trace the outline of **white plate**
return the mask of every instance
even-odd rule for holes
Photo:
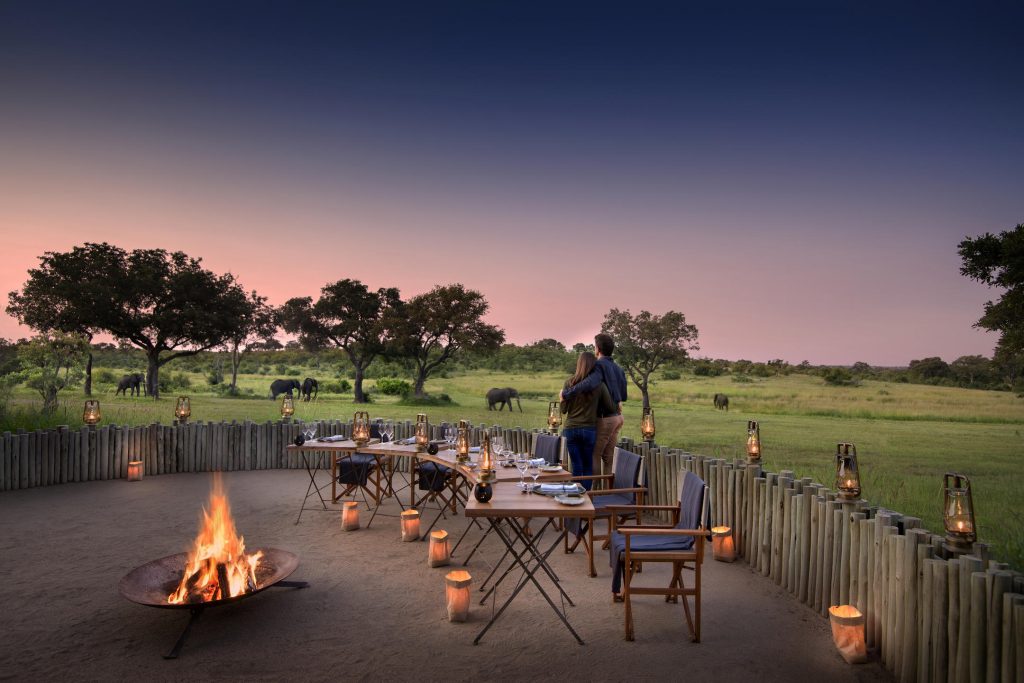
[[[559,465],[546,465],[539,468],[541,472],[551,473],[558,472],[562,471],[562,467]]]
[[[586,497],[582,496],[572,497],[563,495],[559,495],[554,498],[554,500],[562,504],[571,506],[575,506],[584,504]]]

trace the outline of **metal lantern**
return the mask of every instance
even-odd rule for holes
[[[643,412],[641,423],[641,434],[644,441],[654,441],[656,430],[654,417],[652,408],[646,407]]]
[[[295,411],[293,398],[289,396],[283,396],[280,409],[282,418],[289,418],[293,415]]]
[[[370,419],[367,411],[356,411],[353,416],[353,423],[352,440],[359,446],[364,446],[370,441]]]
[[[492,449],[489,435],[486,431],[482,437],[479,460],[479,481],[488,483],[494,480],[495,471],[494,466]]]
[[[560,402],[556,401],[550,401],[549,404],[547,421],[551,432],[553,433],[557,431],[561,423],[561,411]]]
[[[944,478],[944,524],[946,531],[947,547],[952,550],[961,552],[969,549],[977,539],[970,481],[966,475],[955,473],[945,473]]]
[[[416,417],[415,432],[415,443],[417,451],[421,452],[427,450],[430,438],[429,433],[429,424],[427,415],[423,413],[419,413]]]
[[[470,443],[470,425],[468,420],[459,420],[456,441],[456,454],[458,463],[464,463],[469,461]]]
[[[176,419],[181,423],[186,423],[191,415],[190,399],[186,396],[179,396],[177,399],[174,414]]]
[[[95,425],[100,422],[101,418],[100,402],[95,399],[89,399],[84,402],[83,417],[83,422],[88,425]]]
[[[838,493],[838,500],[849,501],[857,500],[860,496],[861,490],[855,445],[850,443],[838,443],[835,458],[835,486]]]
[[[754,420],[749,420],[747,427],[747,435],[746,450],[748,459],[748,463],[756,463],[760,461],[761,457],[761,445],[759,427],[759,423]]]

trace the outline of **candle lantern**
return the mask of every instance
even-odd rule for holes
[[[655,437],[656,431],[654,416],[653,411],[650,407],[645,407],[643,413],[641,424],[641,434],[644,441],[653,441]]]
[[[423,413],[419,413],[416,417],[415,432],[415,443],[417,451],[422,452],[427,450],[429,444],[430,438],[429,424],[427,415]]]
[[[294,413],[294,402],[292,397],[283,395],[281,403],[280,410],[282,418],[287,419],[291,417]]]
[[[470,423],[466,420],[459,420],[456,441],[456,451],[457,461],[461,463],[465,463],[469,461],[470,443]]]
[[[402,512],[400,516],[401,518],[401,540],[405,542],[417,541],[420,537],[420,514],[418,510],[414,509],[410,509]]]
[[[968,476],[955,473],[945,473],[944,478],[944,524],[946,532],[946,548],[955,553],[962,553],[970,550],[972,544],[977,540],[974,515],[971,487]]]
[[[435,567],[448,565],[450,560],[450,553],[448,535],[447,531],[441,530],[431,532],[429,537],[428,554],[428,567]]]
[[[177,399],[174,414],[176,419],[181,423],[186,423],[191,415],[190,400],[188,396],[179,396]]]
[[[752,464],[760,461],[761,457],[761,445],[759,427],[759,423],[754,420],[748,420],[746,450],[748,459],[748,463]]]
[[[835,486],[838,492],[837,498],[842,501],[851,501],[856,500],[860,497],[861,491],[855,444],[846,443],[838,443],[835,457]]]
[[[370,421],[368,412],[364,411],[356,411],[353,416],[352,440],[358,446],[364,446],[370,441]]]
[[[864,615],[855,607],[850,605],[830,606],[829,610],[831,627],[834,643],[842,656],[848,663],[853,664],[866,662],[865,623]]]
[[[735,546],[733,537],[731,527],[727,526],[716,526],[711,528],[712,536],[712,548],[714,560],[728,562],[734,562],[736,558]]]
[[[495,477],[495,471],[493,455],[489,434],[485,432],[482,437],[480,449],[479,466],[480,471],[479,476],[479,481],[488,483],[493,481]]]
[[[83,422],[88,425],[93,426],[100,422],[102,417],[101,415],[100,402],[95,399],[89,399],[84,402],[83,417]]]
[[[343,503],[342,518],[342,527],[344,531],[353,531],[360,528],[358,502],[354,501],[347,501]]]
[[[556,433],[561,423],[561,411],[560,402],[556,401],[550,401],[549,403],[548,416],[547,421],[551,432]]]
[[[128,462],[127,479],[129,481],[141,481],[144,473],[144,462],[140,460],[133,460]]]
[[[467,571],[459,570],[447,573],[445,578],[446,588],[446,603],[449,622],[465,622],[468,616],[470,601],[470,594],[471,576]]]

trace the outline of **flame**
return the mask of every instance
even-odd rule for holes
[[[256,568],[263,552],[245,555],[244,539],[237,534],[219,472],[215,472],[210,497],[209,510],[203,509],[200,529],[187,559],[183,576],[177,588],[168,598],[168,602],[174,604],[211,601],[240,595],[256,588]],[[223,566],[228,590],[224,594],[218,572],[218,565]]]

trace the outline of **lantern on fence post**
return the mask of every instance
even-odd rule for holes
[[[447,531],[441,530],[430,532],[428,550],[428,567],[435,567],[447,565],[450,563],[450,555],[448,535]]]
[[[656,432],[655,422],[654,418],[653,411],[650,407],[644,407],[641,423],[641,434],[644,441],[653,442]]]
[[[405,542],[417,541],[420,537],[420,514],[418,510],[414,509],[409,509],[402,512],[400,516],[401,520],[401,540]]]
[[[358,501],[347,501],[343,503],[342,518],[342,529],[345,531],[352,531],[360,529]]]
[[[755,464],[761,461],[761,444],[759,428],[759,423],[755,420],[749,420],[747,427],[747,436],[746,449],[748,460],[748,464]]]
[[[850,502],[860,498],[861,490],[855,445],[850,443],[838,443],[835,456],[835,486],[838,493],[837,498],[841,501]]]
[[[731,527],[727,526],[716,526],[711,528],[712,536],[712,546],[713,558],[718,561],[729,562],[735,561],[736,557],[735,545]]]
[[[133,460],[128,462],[127,478],[128,482],[141,481],[144,473],[144,462],[140,460]]]
[[[459,420],[458,425],[456,441],[456,454],[458,463],[464,463],[469,461],[470,443],[470,423],[466,420]]]
[[[101,415],[100,402],[95,399],[87,399],[84,404],[83,413],[83,422],[90,426],[94,426],[99,423],[102,417]]]
[[[447,573],[445,578],[446,588],[446,604],[449,622],[463,622],[467,620],[470,603],[470,592],[471,576],[466,570],[458,570]]]
[[[830,606],[829,610],[831,629],[834,643],[845,661],[851,665],[866,662],[865,623],[865,617],[856,607],[849,605]]]
[[[364,446],[370,441],[370,421],[368,411],[356,411],[353,416],[352,440],[358,446]]]
[[[947,550],[955,554],[960,554],[970,551],[972,544],[977,540],[973,504],[970,481],[966,475],[955,473],[945,473],[944,478],[944,524],[946,532],[946,542],[944,546]]]
[[[550,401],[549,404],[547,422],[551,433],[556,433],[561,423],[561,411],[560,402],[556,401]]]
[[[290,418],[294,413],[294,402],[292,397],[283,395],[281,403],[280,410],[282,418],[286,420]]]
[[[179,423],[185,424],[191,416],[190,399],[186,396],[179,396],[176,401],[176,404],[174,414]]]
[[[426,413],[420,413],[416,415],[415,434],[415,443],[417,451],[422,452],[427,450],[430,441],[429,424]]]

